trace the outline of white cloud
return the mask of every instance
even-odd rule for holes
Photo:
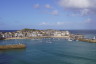
[[[46,22],[42,22],[38,25],[48,25],[48,23]]]
[[[34,8],[39,8],[41,6],[38,4],[33,5]]]
[[[58,10],[54,10],[50,13],[53,15],[58,15]]]
[[[47,5],[46,3],[45,8],[53,8],[48,4]]]
[[[90,10],[88,9],[85,9],[81,10],[81,15],[83,16],[84,15],[88,15],[89,12],[90,14]]]
[[[75,12],[75,10],[70,10],[74,13],[69,14],[69,16],[81,16],[90,15],[92,13],[90,9],[80,9]]]
[[[79,12],[79,14],[83,15],[94,14],[95,13],[96,15],[96,0],[59,0],[59,5],[68,10],[70,10],[75,12]]]
[[[96,3],[96,1],[95,3],[91,1],[95,1],[96,0],[60,0],[59,3],[61,6],[69,8],[90,8],[94,7],[92,8],[96,7],[94,6]]]
[[[38,25],[47,26],[60,26],[64,25],[64,22],[42,22]]]

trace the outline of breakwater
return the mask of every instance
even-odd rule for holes
[[[83,39],[78,39],[79,41],[88,42],[92,43],[96,43],[96,39],[94,39],[82,38]]]
[[[26,45],[22,44],[17,44],[13,45],[0,45],[0,50],[7,49],[17,49],[26,48]]]

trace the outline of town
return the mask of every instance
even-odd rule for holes
[[[66,38],[71,38],[69,37],[74,38],[83,38],[83,36],[81,35],[74,35],[72,34],[68,31],[52,30],[53,29],[43,30],[29,29],[24,29],[14,32],[0,32],[0,39],[23,39],[35,37],[37,38],[38,37],[56,37],[61,38],[59,37]]]
[[[68,31],[62,30],[55,30],[51,29],[43,30],[29,29],[21,29],[23,30],[19,30],[15,32],[0,32],[0,40],[4,40],[17,39],[26,39],[39,38],[63,38],[68,40],[69,41],[73,41],[74,40],[86,42],[96,43],[96,39],[92,39],[84,38],[84,35],[78,34],[73,34]]]
[[[28,29],[24,29],[14,32],[0,32],[0,36],[1,40],[3,38],[12,38],[17,37],[21,38],[28,37],[52,37],[50,36],[55,37],[69,37],[70,33],[69,31],[65,31],[51,30],[52,29],[46,30],[42,30]]]

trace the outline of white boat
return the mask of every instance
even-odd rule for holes
[[[70,38],[68,38],[68,41],[74,41]]]
[[[93,39],[95,40],[96,38],[94,35]]]

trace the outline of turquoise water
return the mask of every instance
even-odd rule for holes
[[[18,49],[4,50],[0,50],[0,64],[96,64],[96,43],[90,43],[84,42],[74,41],[70,42],[61,38],[60,39],[54,38],[56,39],[51,38],[48,38],[44,39],[29,39],[13,40],[2,40],[0,41],[0,45],[11,44],[23,43],[26,44],[27,48],[25,49]]]

